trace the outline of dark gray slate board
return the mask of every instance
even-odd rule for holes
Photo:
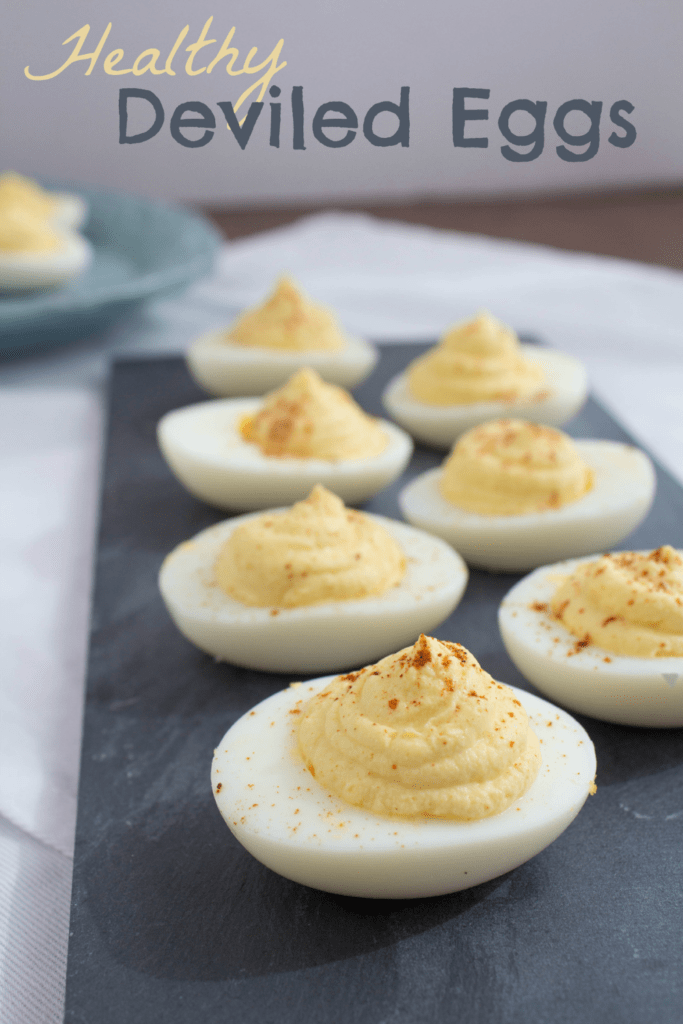
[[[451,896],[415,901],[370,901],[332,896],[286,881],[255,862],[234,840],[216,810],[208,777],[213,748],[234,719],[292,679],[220,665],[188,644],[171,625],[157,591],[156,574],[166,552],[222,515],[188,496],[169,473],[155,445],[155,424],[166,411],[203,398],[178,359],[119,362],[113,374],[82,756],[66,1007],[67,1024],[437,1024],[603,1024],[683,1021],[683,855],[683,730],[643,730],[582,719],[598,750],[598,790],[569,829],[544,853],[502,878]],[[503,651],[496,623],[496,606],[517,577],[473,572],[464,600],[437,635],[464,643],[495,677],[530,690]],[[660,470],[657,503],[646,521],[624,546],[683,545],[683,490]],[[383,347],[379,368],[355,394],[369,411],[379,413],[380,386],[422,349],[414,344]],[[629,441],[629,437],[593,400],[567,428],[572,434]],[[368,504],[371,510],[398,517],[396,495],[403,480]],[[407,477],[439,463],[441,455],[418,448]]]

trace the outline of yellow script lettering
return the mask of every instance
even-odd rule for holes
[[[85,74],[90,75],[93,70],[112,27],[112,23],[109,22],[95,50],[88,54],[81,54],[81,50],[90,29],[88,23],[64,41],[62,45],[66,45],[76,38],[78,41],[71,54],[60,68],[48,74],[42,75],[33,75],[27,65],[24,70],[26,77],[32,80],[45,80],[53,78],[60,74],[67,67],[74,62],[82,60],[90,60],[90,64]]]
[[[137,76],[142,75],[149,70],[155,75],[165,74],[165,69],[158,70],[156,66],[156,61],[160,56],[160,51],[153,48],[146,50],[139,55],[135,61],[132,70],[133,74]],[[140,62],[146,57],[150,58],[145,65],[140,66]]]
[[[237,110],[245,99],[249,97],[254,90],[261,86],[257,99],[261,102],[274,75],[280,70],[286,66],[287,62],[285,61],[278,65],[277,62],[284,44],[284,39],[281,39],[267,58],[259,65],[251,66],[251,60],[258,48],[254,47],[249,51],[241,72],[233,72],[227,69],[229,73],[234,74],[240,73],[253,74],[267,67],[266,73],[241,94],[233,109]]]
[[[179,34],[169,55],[165,64],[165,72],[171,76],[175,76],[176,72],[172,70],[172,63],[178,50],[189,30],[189,25],[186,25]]]
[[[197,41],[186,47],[186,51],[190,53],[185,66],[186,74],[193,76],[198,75],[206,71],[206,66],[200,69],[195,70],[192,65],[195,56],[200,49],[217,41],[214,39],[208,40],[205,38],[213,20],[213,15],[206,22]]]
[[[206,68],[207,74],[210,74],[218,62],[226,57],[231,56],[225,71],[229,74],[238,74],[241,72],[233,72],[232,69],[235,61],[239,55],[239,50],[229,45],[236,31],[234,26],[233,26],[224,41],[217,55]]]
[[[114,70],[116,64],[120,62],[124,55],[124,50],[119,48],[112,51],[105,57],[103,64],[103,68],[106,74],[111,75],[121,75],[130,73],[132,69],[131,68],[118,70]]]

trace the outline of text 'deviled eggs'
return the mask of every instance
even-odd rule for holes
[[[577,566],[596,559],[590,558],[575,559],[539,568],[515,585],[504,598],[499,611],[499,626],[508,653],[520,672],[546,695],[577,712],[619,724],[653,727],[683,727],[683,657],[648,658],[618,655],[574,636],[551,614],[549,604],[558,587]]]
[[[297,712],[330,681],[330,677],[288,688],[262,702],[233,725],[216,749],[212,769],[212,788],[221,814],[237,839],[252,855],[275,872],[304,885],[349,896],[396,899],[433,896],[468,888],[504,874],[537,854],[559,836],[579,812],[592,786],[596,768],[594,748],[584,729],[567,714],[533,695],[511,688],[522,703],[541,742],[544,763],[530,789],[501,814],[468,823],[430,818],[404,819],[378,817],[329,795],[311,776],[296,750]]]

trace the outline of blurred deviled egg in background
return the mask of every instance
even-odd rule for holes
[[[169,466],[188,490],[199,498],[223,509],[248,510],[266,508],[304,498],[315,483],[322,483],[348,503],[364,502],[401,475],[414,448],[410,437],[394,424],[368,416],[344,389],[324,382],[316,371],[306,367],[296,372],[284,386],[263,397],[214,400],[176,410],[163,417],[158,426],[158,442]]]
[[[471,564],[495,570],[524,571],[557,559],[605,550],[628,535],[645,518],[655,495],[655,472],[648,456],[632,446],[607,440],[575,440],[555,428],[520,420],[500,419],[475,427],[461,437],[443,466],[420,475],[403,489],[398,499],[401,510],[406,520],[449,541]]]
[[[383,402],[389,413],[417,439],[438,448],[449,448],[458,436],[476,424],[498,417],[516,415],[532,421],[558,426],[572,417],[583,406],[587,391],[585,370],[577,360],[556,350],[520,343],[515,332],[484,311],[474,318],[449,329],[438,344],[416,360],[389,383],[383,394]]]
[[[332,311],[311,301],[289,277],[282,277],[263,305],[245,311],[232,326],[203,336],[193,343],[187,353],[188,366],[196,381],[212,394],[220,396],[259,395],[285,382],[295,370],[305,365],[316,369],[324,380],[346,387],[353,387],[369,374],[377,361],[377,352],[368,342],[344,334]]]
[[[347,509],[337,496],[317,484],[308,497],[289,508],[237,517],[210,527],[169,553],[162,566],[158,584],[172,620],[187,639],[220,660],[264,671],[308,673],[341,670],[382,656],[442,622],[458,604],[469,576],[463,561],[444,541],[392,519]]]
[[[90,243],[77,232],[87,215],[87,206],[78,196],[44,191],[34,182],[8,171],[0,177],[0,291],[42,291],[56,288],[81,274],[89,264],[92,254]]]
[[[649,552],[627,551],[559,563],[537,569],[513,587],[502,602],[499,612],[500,630],[509,655],[522,674],[544,694],[577,712],[620,724],[653,727],[683,727],[683,557],[669,545]]]
[[[16,173],[8,171],[0,174],[0,208],[12,206],[21,207],[28,213],[50,222],[53,227],[77,231],[85,225],[88,217],[88,204],[80,195],[46,190],[32,180]]]

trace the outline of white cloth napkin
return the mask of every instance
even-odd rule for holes
[[[534,333],[583,360],[601,400],[683,480],[683,329],[683,274],[655,267],[383,221],[360,215],[330,213],[300,220],[293,225],[224,246],[215,275],[179,297],[153,303],[105,337],[45,355],[0,366],[0,584],[3,680],[0,695],[0,966],[0,1020],[20,1024],[58,1024],[62,1014],[83,681],[103,409],[102,388],[110,355],[181,352],[197,334],[228,322],[243,306],[263,298],[280,272],[292,273],[315,298],[335,307],[348,331],[379,340],[432,339],[451,323],[484,307],[522,332]]]

